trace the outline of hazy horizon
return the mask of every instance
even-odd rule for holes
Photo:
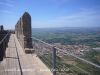
[[[32,28],[32,29],[55,29],[55,28],[100,28],[100,27],[48,27],[46,28],[45,26],[44,28]],[[10,29],[10,30],[14,30],[14,29]],[[9,30],[9,29],[6,29],[6,30]],[[5,29],[5,28],[4,29]]]

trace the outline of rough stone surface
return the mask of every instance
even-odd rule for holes
[[[15,33],[17,37],[17,39],[18,39],[20,44],[25,51],[25,48],[32,48],[32,44],[31,31],[31,17],[28,12],[25,12],[22,16],[21,18],[20,16],[20,18],[16,24],[15,27]]]

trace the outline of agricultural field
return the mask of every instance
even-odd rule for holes
[[[100,28],[65,28],[61,27],[63,28],[48,28],[40,29],[42,28],[38,29],[40,28],[34,29],[32,31],[32,36],[34,37],[42,40],[49,43],[60,43],[66,45],[71,45],[75,44],[73,45],[77,44],[76,45],[80,44],[84,44],[92,48],[99,47],[100,47]]]
[[[62,49],[66,49],[66,51],[71,51],[73,53],[81,51],[82,48],[82,55],[80,55],[80,57],[92,62],[100,66],[100,28],[65,28],[61,27],[63,28],[48,28],[40,29],[42,28],[33,29],[32,32],[32,37],[34,37],[41,40],[51,44],[53,45],[55,44],[59,45],[56,47],[60,47]],[[77,59],[67,55],[63,54],[57,56],[57,69],[63,69],[67,68],[67,71],[61,72],[62,71],[58,72],[57,71],[58,75],[60,74],[58,73],[66,73],[70,75],[77,75],[75,74],[80,75],[100,75],[100,69],[98,69],[92,66]],[[50,54],[51,55],[46,54],[48,55],[43,55],[38,57],[46,64],[48,68],[52,68],[53,66],[52,59],[52,55]]]

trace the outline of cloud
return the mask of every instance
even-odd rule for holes
[[[8,6],[14,6],[8,3],[6,3],[0,2],[0,4]]]
[[[70,1],[71,0],[48,0],[52,3],[55,4],[56,8],[60,5]]]
[[[16,14],[16,13],[9,11],[4,10],[0,10],[0,12],[5,13],[12,14]]]
[[[92,8],[93,9],[85,9],[79,12],[75,13],[71,15],[68,15],[60,17],[56,19],[42,22],[37,21],[39,22],[34,22],[33,26],[34,25],[35,25],[39,27],[62,27],[66,26],[71,27],[93,27],[97,26],[98,27],[99,26],[100,28],[100,10],[96,10]]]
[[[54,3],[59,4],[60,2],[60,4],[68,2],[70,0],[48,0]]]
[[[98,19],[99,18],[100,20],[100,10],[90,9],[86,9],[82,10],[82,11],[69,16],[65,16],[61,18],[65,19]]]
[[[14,1],[8,0],[5,1],[12,3]]]

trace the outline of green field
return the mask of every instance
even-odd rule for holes
[[[85,50],[84,55],[81,56],[81,57],[87,60],[91,61],[96,64],[100,65],[100,51],[98,50],[94,50],[91,48],[96,48],[100,47],[100,28],[52,28],[54,29],[50,28],[46,29],[45,28],[43,29],[33,29],[32,34],[33,37],[40,39],[48,43],[61,43],[63,45],[80,45],[80,44],[88,46],[91,50],[90,51],[86,51]],[[73,57],[65,55],[63,56],[57,56],[57,63],[56,65],[57,69],[63,69],[65,68],[70,69],[70,70],[62,72],[62,71],[57,72],[58,75],[61,73],[63,74],[64,73],[71,75],[76,75],[74,74],[81,75],[100,75],[100,69],[94,67],[77,59]],[[52,59],[52,55],[50,54],[48,55],[43,55],[38,57],[46,64],[48,68],[52,68],[53,66]]]
[[[100,28],[50,28],[52,29],[48,28],[46,29],[33,29],[32,32],[32,36],[34,37],[42,40],[49,43],[60,43],[64,45],[69,45],[67,44],[72,45],[75,44],[73,45],[77,44],[75,45],[83,44],[88,46],[92,48],[99,47],[100,47]]]
[[[59,75],[59,73],[62,74],[60,73],[64,74],[63,73],[69,74],[72,73],[73,75],[77,74],[78,75],[90,75],[88,74],[93,75],[100,75],[100,69],[93,67],[93,66],[83,62],[77,59],[70,56],[66,56],[62,57],[57,56],[56,59],[56,69],[60,71],[57,71],[58,74],[56,75]],[[50,55],[43,55],[38,57],[43,61],[44,65],[45,63],[49,69],[53,68],[52,57],[51,53]],[[73,64],[69,63],[66,62],[73,62],[71,61],[75,62]],[[66,69],[68,70],[65,70]]]

